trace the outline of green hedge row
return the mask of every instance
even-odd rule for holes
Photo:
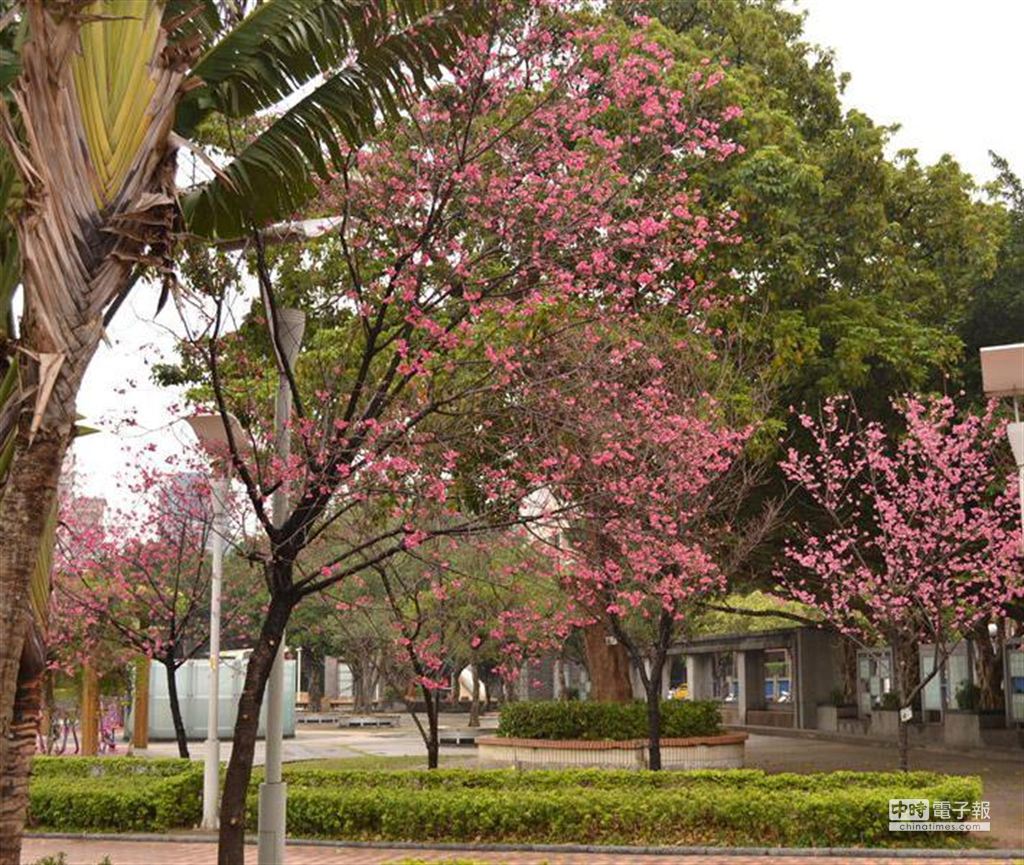
[[[823,846],[945,846],[966,840],[934,833],[888,833],[889,798],[924,798],[947,801],[979,801],[981,780],[930,773],[870,773],[768,774],[760,770],[708,770],[692,772],[651,772],[588,770],[518,772],[514,770],[336,771],[285,769],[289,788],[288,829],[293,836],[369,840],[418,840],[545,843],[665,844]],[[30,825],[61,831],[160,831],[197,825],[201,817],[202,767],[184,761],[59,758],[35,764],[44,770],[31,780]],[[255,829],[257,792],[255,782],[249,795],[249,821]]]
[[[648,735],[647,706],[643,703],[612,703],[569,701],[514,702],[502,708],[498,730],[498,736],[521,738],[548,739],[619,740],[646,739]],[[661,708],[661,735],[666,738],[717,735],[720,731],[720,715],[718,703],[710,701],[663,701]]]
[[[373,840],[424,840],[505,843],[562,843],[730,845],[751,846],[946,846],[964,841],[934,833],[890,833],[888,829],[888,799],[908,796],[957,801],[975,801],[981,796],[978,779],[949,779],[923,788],[907,785],[830,787],[824,790],[754,784],[696,783],[686,786],[550,787],[435,787],[427,794],[401,786],[294,786],[289,788],[288,831],[295,836]],[[256,794],[249,801],[249,825],[255,829]]]
[[[150,832],[197,825],[200,820],[203,777],[201,766],[173,775],[161,776],[157,773],[142,772],[135,776],[111,776],[85,777],[55,773],[33,778],[30,784],[29,799],[29,825],[62,831],[109,831],[113,832],[146,831]]]

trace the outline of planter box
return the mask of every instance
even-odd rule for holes
[[[817,706],[817,729],[829,732],[838,732],[840,727],[839,719],[852,719],[857,718],[857,709],[856,705],[846,706],[837,706],[829,704]]]
[[[875,709],[871,711],[869,731],[870,735],[894,739],[898,737],[899,721],[899,714],[898,710],[889,710]]]
[[[644,739],[619,741],[548,740],[490,737],[478,739],[478,759],[483,764],[514,766],[518,768],[586,768],[645,769],[648,765],[648,741]],[[718,769],[743,768],[746,732],[716,736],[663,739],[661,746],[663,769]]]
[[[983,731],[1005,727],[1005,717],[1002,711],[988,712],[973,712],[957,710],[947,710],[944,717],[943,728],[943,742],[946,746],[980,748],[985,746]]]

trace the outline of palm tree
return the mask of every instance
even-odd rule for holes
[[[110,318],[141,274],[161,272],[170,285],[173,240],[182,230],[205,239],[230,240],[292,213],[314,192],[316,174],[325,174],[341,140],[356,147],[399,109],[408,93],[440,74],[473,22],[468,0],[265,0],[246,13],[246,0],[0,0],[0,313],[0,516],[3,520],[0,595],[0,865],[18,862],[31,748],[23,738],[14,738],[16,692],[26,700],[34,668],[22,660],[27,635],[42,633],[45,603],[33,614],[32,595],[47,598],[47,528],[52,522],[62,461],[74,433],[76,392]],[[185,190],[177,186],[177,152],[192,147],[202,126],[217,118],[232,132],[259,113],[258,129],[206,181]],[[23,310],[16,330],[10,303],[16,286],[22,288]],[[17,718],[32,718],[31,706],[19,705]],[[270,117],[261,116],[286,101],[287,108]]]

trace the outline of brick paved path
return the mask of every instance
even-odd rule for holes
[[[872,865],[1006,865],[1009,860],[985,859],[983,853],[976,858],[899,858],[889,857],[844,859],[840,857],[715,855],[649,855],[629,857],[625,854],[545,853],[433,850],[412,850],[377,848],[334,848],[314,846],[288,845],[288,865],[383,865],[411,860],[430,862],[451,862],[469,860],[508,865],[616,865],[630,861],[648,865],[767,865],[839,865],[844,862]],[[135,841],[26,838],[22,855],[22,865],[30,865],[42,857],[65,852],[67,865],[96,865],[107,855],[113,865],[216,865],[216,846],[212,843],[180,843]],[[246,865],[256,865],[256,846],[246,845]]]

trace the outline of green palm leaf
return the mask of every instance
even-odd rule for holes
[[[200,101],[211,99],[210,92],[217,91],[224,102],[216,108],[233,117],[272,104],[329,63],[342,66],[327,74],[326,81],[284,112],[224,169],[222,174],[186,196],[183,203],[190,229],[199,235],[226,238],[241,235],[250,221],[259,224],[288,215],[313,194],[313,173],[326,174],[327,156],[339,157],[338,138],[342,138],[351,146],[360,146],[382,121],[394,116],[410,93],[410,83],[421,88],[453,58],[465,34],[477,28],[482,16],[467,4],[456,6],[421,0],[350,2],[316,3],[317,15],[329,4],[337,15],[341,6],[359,9],[360,24],[335,23],[334,44],[326,45],[319,32],[310,40],[311,50],[293,67],[286,66],[299,51],[295,29],[306,32],[299,19],[273,42],[273,48],[264,56],[252,55],[260,41],[243,24],[196,67],[207,75],[225,75]],[[246,21],[276,22],[278,7],[312,6],[310,0],[278,0],[262,7]],[[230,71],[223,67],[224,50],[237,50],[243,59]],[[246,37],[240,44],[235,36],[244,32]],[[386,6],[388,16],[378,14]]]

